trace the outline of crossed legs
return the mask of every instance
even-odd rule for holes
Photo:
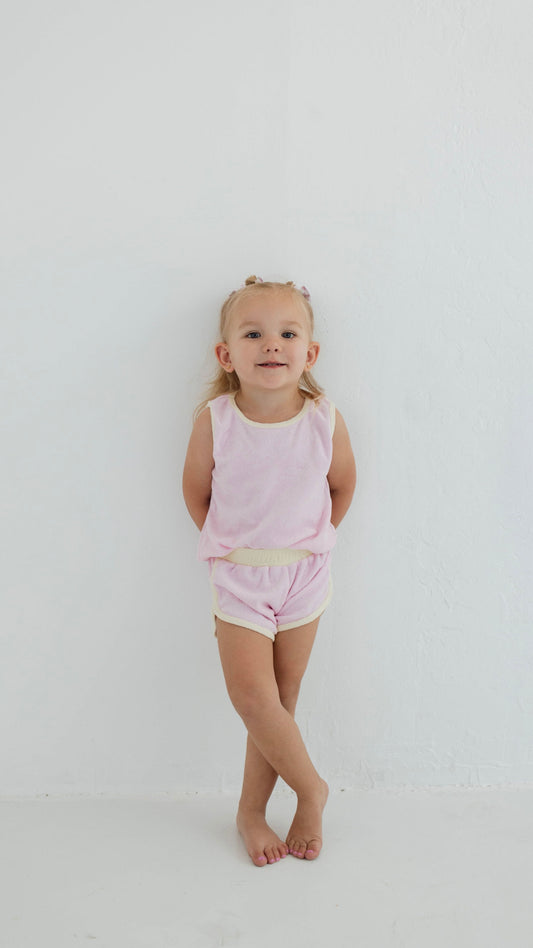
[[[318,626],[318,619],[304,626],[278,633],[274,642],[257,632],[217,620],[217,637],[224,675],[230,698],[248,730],[247,748],[242,792],[237,819],[237,824],[253,862],[259,866],[278,861],[290,853],[298,858],[315,859],[321,848],[321,819],[328,792],[326,783],[320,778],[309,757],[294,717],[301,680],[306,669]],[[297,813],[284,843],[266,823],[266,807],[279,774],[298,795]]]

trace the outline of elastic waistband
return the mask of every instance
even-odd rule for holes
[[[240,565],[261,566],[280,566],[289,565],[312,555],[311,551],[296,549],[263,549],[237,548],[221,558]]]

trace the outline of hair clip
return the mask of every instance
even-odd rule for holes
[[[302,287],[297,287],[293,281],[289,281],[284,285],[292,287],[299,291],[304,297],[308,302],[310,299],[310,295],[309,291],[305,285],[300,286]]]
[[[301,293],[307,301],[310,301],[310,293],[307,287],[304,285],[297,287],[293,281],[289,281],[284,285],[293,287]],[[249,286],[264,282],[262,278],[255,275],[240,285],[239,289],[243,289]],[[228,298],[234,295],[238,290],[234,290],[229,293]]]

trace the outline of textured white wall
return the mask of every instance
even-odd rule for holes
[[[81,5],[24,1],[2,7],[2,315],[3,535],[0,727],[2,769],[0,793],[135,792],[237,788],[242,764],[243,730],[226,697],[212,633],[204,567],[195,561],[196,532],[180,499],[181,466],[221,299],[249,273],[304,282],[311,288],[323,348],[317,373],[350,424],[360,478],[354,505],[341,528],[335,563],[336,598],[326,614],[302,694],[299,718],[313,755],[334,787],[532,783],[531,501],[530,298],[533,142],[529,5],[524,1],[354,4],[345,0],[248,3],[98,2]]]

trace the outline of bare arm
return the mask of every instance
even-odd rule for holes
[[[197,527],[201,530],[206,519],[210,503],[212,471],[214,466],[211,415],[209,408],[205,408],[200,414],[195,422],[188,446],[183,475],[183,495],[189,512]]]
[[[331,521],[336,528],[349,508],[355,488],[356,480],[356,468],[347,427],[341,414],[336,409],[336,420],[333,438],[333,454],[330,469],[327,476],[332,500],[332,508]]]

